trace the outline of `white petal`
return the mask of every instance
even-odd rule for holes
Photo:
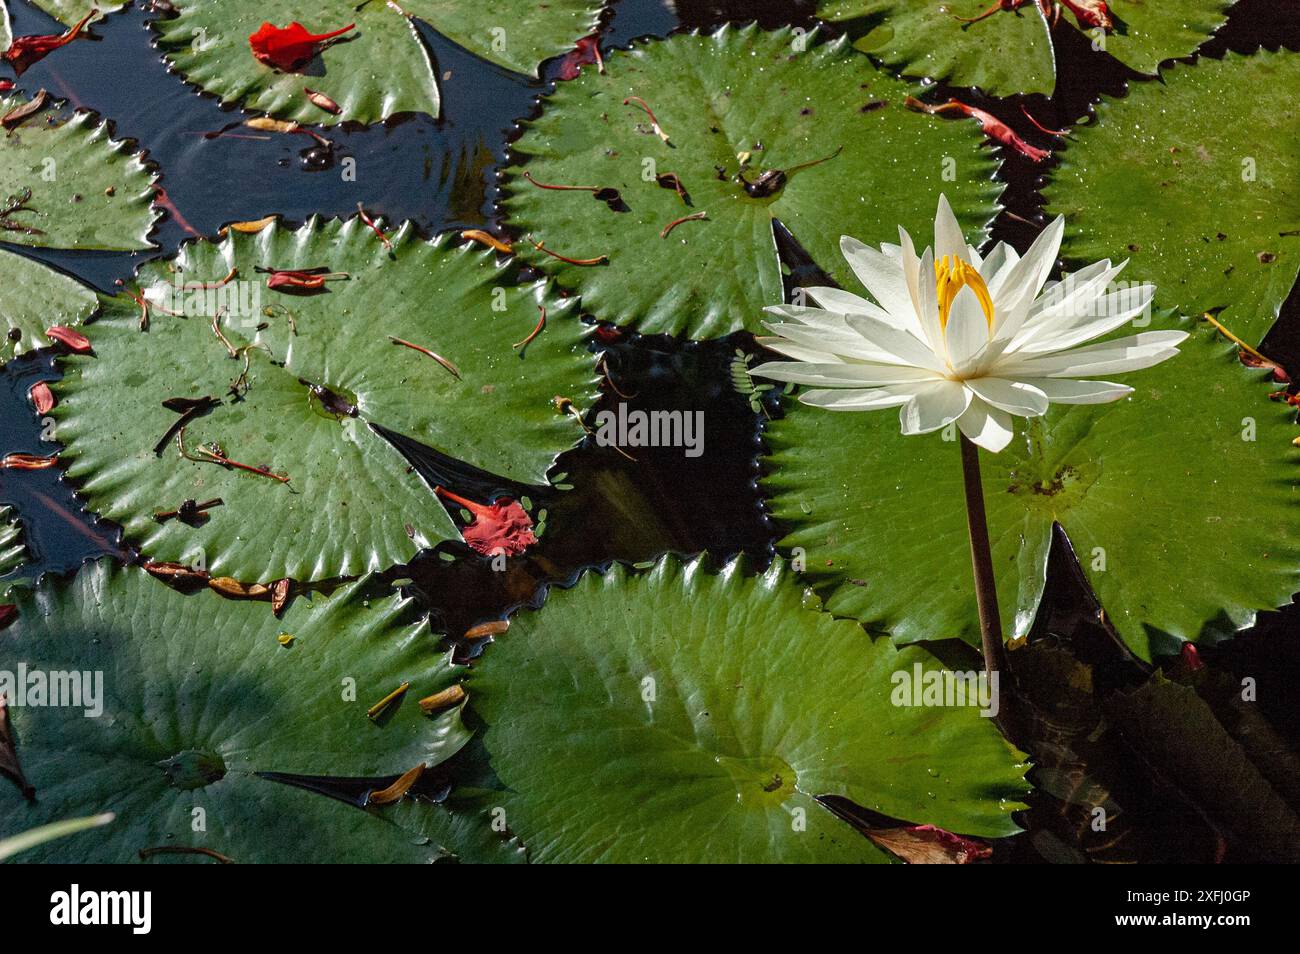
[[[877,305],[861,297],[840,289],[828,287],[806,287],[801,290],[823,308],[837,314],[866,314],[876,317],[887,317],[887,313]]]
[[[763,336],[756,338],[757,343],[767,349],[800,362],[818,364],[835,363],[842,360],[842,356],[830,351],[821,350],[792,341],[784,337],[775,337]]]
[[[974,443],[991,452],[999,452],[1007,446],[1014,434],[1011,416],[1005,412],[991,406],[976,397],[957,421],[957,425],[965,436]]]
[[[916,389],[915,395],[900,409],[900,422],[903,434],[910,435],[929,433],[940,429],[955,420],[965,412],[972,399],[970,390],[957,381],[941,380]]]
[[[961,371],[990,341],[988,321],[973,289],[967,286],[959,291],[951,306],[945,334],[948,358],[954,369]]]
[[[1097,298],[1086,304],[1081,300],[1077,302],[1082,312],[1069,316],[1064,316],[1052,323],[1044,322],[1025,332],[1007,349],[1022,353],[1040,353],[1070,348],[1115,330],[1148,310],[1156,290],[1153,284],[1120,289]]]
[[[775,380],[815,386],[830,387],[838,386],[863,388],[898,383],[933,381],[936,377],[933,373],[913,367],[870,363],[854,363],[810,364],[797,361],[782,362],[767,362],[752,369],[751,374]]]
[[[809,390],[799,394],[799,402],[831,410],[848,411],[874,410],[895,407],[906,403],[915,393],[915,387],[900,384],[868,389]]]
[[[991,294],[996,302],[1001,287],[1010,273],[1013,266],[1020,260],[1020,256],[1013,247],[1004,242],[998,242],[985,258],[980,268],[981,273]]]
[[[940,261],[945,257],[951,257],[964,261],[969,261],[969,252],[959,224],[945,195],[940,194],[935,221],[935,258]]]
[[[1068,350],[1040,355],[1012,355],[997,363],[997,374],[1022,379],[1028,377],[1073,377],[1115,373],[1144,369],[1178,354],[1175,346],[1187,338],[1187,333],[1180,331],[1154,331]]]
[[[920,260],[917,284],[917,315],[924,337],[936,355],[943,356],[947,354],[947,346],[944,340],[944,333],[939,323],[937,293],[935,278],[934,256],[931,250],[927,249]]]
[[[934,353],[928,345],[911,334],[865,316],[852,315],[846,317],[846,322],[871,345],[893,355],[896,362],[907,364],[941,374],[947,370],[942,358]]]
[[[867,361],[891,364],[903,363],[893,354],[875,346],[842,321],[842,329],[813,328],[793,323],[763,323],[779,337],[775,339],[764,337],[761,342],[770,349],[800,360],[813,360],[793,353],[781,342],[789,342],[798,348],[830,355],[829,361],[842,361],[846,362]]]
[[[1006,379],[993,377],[970,378],[965,382],[978,398],[997,408],[1021,417],[1037,417],[1045,413],[1048,407],[1048,397],[1042,389],[1022,381],[1011,381]]]
[[[911,316],[915,310],[913,306],[907,280],[900,262],[848,236],[843,236],[840,241],[841,251],[859,280],[880,306],[895,316]]]
[[[1022,383],[1033,386],[1042,391],[1051,402],[1061,404],[1096,404],[1116,401],[1134,392],[1133,388],[1112,382],[1047,378],[1025,379]]]
[[[1099,295],[1106,282],[1112,279],[1122,271],[1127,262],[1113,267],[1108,259],[1103,259],[1075,272],[1066,274],[1060,281],[1046,282],[1030,313],[1034,317],[1063,305],[1074,295],[1082,294],[1090,299]]]
[[[1059,216],[1037,236],[1025,255],[1009,270],[1005,279],[999,283],[997,302],[999,307],[1009,308],[1019,303],[1026,294],[1031,302],[1043,287],[1056,261],[1063,234],[1064,216]]]

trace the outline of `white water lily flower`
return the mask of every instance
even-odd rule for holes
[[[841,250],[874,302],[836,288],[804,289],[822,307],[778,306],[765,309],[785,320],[765,325],[778,337],[762,337],[759,342],[794,361],[765,363],[753,369],[754,375],[815,387],[800,394],[801,402],[843,412],[899,407],[902,431],[910,435],[936,431],[955,421],[965,437],[991,452],[1001,451],[1013,437],[1011,416],[1043,416],[1050,404],[1088,404],[1114,401],[1133,392],[1126,385],[1080,378],[1144,369],[1174,356],[1187,334],[1181,331],[1153,331],[1084,346],[1086,342],[1117,329],[1147,310],[1156,289],[1147,283],[1111,291],[1111,283],[1127,263],[1097,262],[1056,283],[1046,284],[1062,240],[1064,221],[1060,216],[1041,233],[1023,258],[1003,242],[983,258],[965,241],[946,197],[941,196],[935,223],[935,248],[917,256],[910,235],[900,227],[900,246],[882,245],[879,251],[848,237],[841,238]]]

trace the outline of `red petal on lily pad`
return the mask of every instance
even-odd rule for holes
[[[1050,151],[1033,146],[1020,137],[1010,126],[989,112],[969,105],[954,98],[945,103],[934,105],[929,105],[909,96],[905,101],[905,105],[912,109],[934,115],[940,115],[953,111],[977,120],[980,124],[984,133],[999,143],[1013,149],[1021,155],[1033,162],[1041,162],[1051,155]]]
[[[467,544],[478,553],[485,555],[503,554],[513,556],[524,553],[537,539],[533,532],[533,521],[521,505],[512,498],[504,497],[488,505],[476,503],[437,486],[434,490],[438,495],[467,509],[474,515],[474,521],[463,529],[462,534]]]
[[[17,606],[12,604],[0,605],[0,631],[11,625],[18,617],[19,613]]]
[[[990,857],[993,849],[982,842],[960,836],[932,825],[921,825],[884,829],[870,829],[865,832],[873,842],[907,862],[917,864],[965,864]]]
[[[43,415],[49,412],[56,404],[56,399],[47,382],[36,382],[29,390],[29,396],[38,414]]]
[[[46,329],[46,336],[58,342],[73,352],[81,354],[91,353],[92,349],[90,341],[83,335],[64,326],[56,325]]]
[[[284,29],[265,21],[258,30],[248,38],[254,57],[264,64],[283,70],[292,70],[310,60],[317,52],[320,44],[355,29],[354,23],[340,29],[322,34],[312,34],[300,23],[296,21]]]
[[[54,50],[70,42],[78,36],[85,25],[98,11],[92,9],[89,13],[65,33],[58,35],[27,36],[15,38],[8,49],[3,53],[3,59],[11,65],[17,75],[21,75],[29,67],[43,58]]]
[[[559,66],[556,77],[561,80],[570,80],[576,78],[580,73],[583,66],[595,64],[599,66],[599,72],[604,73],[603,59],[599,46],[599,34],[594,34],[580,38],[577,42],[574,49],[565,55]]]

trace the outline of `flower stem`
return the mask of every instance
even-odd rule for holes
[[[1008,672],[996,590],[980,469],[978,447],[963,434],[960,442],[973,572],[985,669],[991,685],[996,674],[999,712],[997,719],[1005,734],[1014,721],[1011,714],[1010,695],[1005,682]]]

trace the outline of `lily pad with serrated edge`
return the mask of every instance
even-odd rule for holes
[[[535,76],[542,60],[567,52],[580,37],[593,31],[602,3],[597,0],[551,0],[543,4],[526,0],[486,3],[476,0],[404,0],[399,6],[379,1],[359,5],[353,0],[173,0],[181,15],[154,23],[164,55],[184,78],[223,100],[285,119],[324,125],[347,121],[374,123],[400,113],[417,112],[439,115],[440,99],[435,63],[410,17],[421,20],[475,54],[508,69]],[[255,59],[248,39],[265,21],[284,28],[298,20],[312,33],[321,34],[355,23],[357,29],[325,47],[308,64],[296,71],[280,71]],[[337,115],[322,110],[305,97],[304,86],[324,92],[342,108]]]
[[[1300,53],[1260,51],[1247,57],[1230,53],[1222,60],[1201,58],[1195,66],[1179,65],[1167,72],[1162,83],[1133,83],[1125,97],[1100,102],[1095,123],[1077,130],[1044,191],[1049,214],[1065,214],[1068,222],[1062,253],[1068,262],[1083,263],[1106,257],[1132,260],[1124,277],[1154,282],[1159,288],[1158,302],[1192,315],[1225,309],[1220,319],[1237,335],[1256,345],[1272,326],[1300,271],[1300,107],[1294,97],[1267,95],[1267,90],[1300,88]]]
[[[143,848],[206,848],[237,861],[318,862],[431,860],[444,850],[383,815],[259,776],[267,772],[354,777],[386,776],[447,759],[469,739],[457,708],[429,718],[417,704],[418,699],[448,686],[461,674],[412,605],[364,580],[326,596],[295,600],[279,621],[255,604],[223,600],[205,592],[183,596],[136,568],[122,569],[101,560],[69,580],[43,580],[34,590],[17,593],[18,619],[2,634],[0,670],[35,672],[102,674],[102,690],[89,718],[84,705],[22,705],[12,691],[8,708],[24,773],[36,796],[27,802],[15,786],[0,780],[0,838],[61,818],[113,811],[114,825],[42,846],[23,856],[26,861],[126,862]],[[408,681],[408,692],[375,719],[366,710]],[[276,638],[283,631],[296,637],[287,648]]]
[[[62,357],[63,380],[57,383],[56,432],[69,471],[92,510],[123,525],[128,538],[156,561],[202,563],[211,573],[252,581],[329,579],[406,562],[421,548],[460,535],[428,485],[371,425],[383,427],[511,483],[543,484],[556,457],[583,438],[582,426],[552,404],[558,394],[585,408],[595,396],[594,364],[572,304],[548,297],[544,280],[520,286],[515,265],[498,265],[492,251],[420,240],[408,224],[392,235],[392,256],[365,225],[355,219],[286,230],[273,225],[252,236],[234,233],[222,243],[187,244],[173,261],[147,264],[136,279],[145,299],[156,302],[147,333],[138,331],[139,307],[126,296],[106,301],[103,317],[85,328],[95,353]],[[222,404],[186,426],[186,453],[215,441],[227,459],[289,477],[287,484],[245,469],[183,459],[174,439],[153,450],[179,417],[161,402],[173,398],[218,398]],[[270,290],[257,266],[285,269],[325,268],[349,274],[311,295]],[[154,517],[190,499],[200,501],[222,499],[199,526]],[[545,329],[526,348],[511,348],[534,328],[543,303],[549,311]],[[393,343],[393,337],[430,349],[454,364],[459,375],[419,351]],[[218,311],[223,335],[240,357],[233,358],[211,326]],[[230,394],[248,358],[248,372],[238,400]],[[312,386],[325,386],[339,401],[313,397]],[[220,283],[234,266],[238,276],[219,288],[196,288]],[[192,317],[169,316],[162,309],[191,312]]]
[[[1001,454],[980,453],[999,604],[1006,637],[1027,634],[1042,595],[1053,521],[1062,524],[1109,621],[1132,651],[1144,659],[1175,651],[1180,641],[1215,641],[1253,622],[1256,611],[1283,605],[1300,586],[1300,544],[1296,543],[1297,448],[1294,410],[1272,400],[1261,372],[1241,367],[1234,347],[1203,325],[1170,361],[1121,379],[1138,390],[1115,405],[1052,407],[1042,420],[1014,419],[1018,434]],[[837,413],[788,401],[784,418],[767,425],[764,488],[772,512],[787,531],[779,546],[806,562],[805,579],[823,595],[827,611],[856,618],[900,643],[957,637],[979,646],[958,444],[942,435],[902,436],[896,412]]]
[[[610,55],[604,74],[587,70],[546,97],[541,117],[526,124],[502,190],[511,226],[572,259],[608,255],[608,263],[592,267],[564,263],[519,241],[516,247],[526,259],[582,295],[584,311],[642,332],[713,338],[743,329],[759,331],[763,307],[783,302],[782,274],[772,222],[779,219],[817,263],[843,284],[852,278],[837,244],[844,233],[870,243],[897,242],[900,223],[915,231],[932,221],[938,195],[945,192],[964,221],[982,223],[967,236],[978,245],[995,213],[1002,186],[991,179],[998,165],[973,124],[951,123],[905,109],[904,100],[917,89],[878,70],[846,45],[783,29],[773,32],[726,27],[712,35],[680,35]],[[766,197],[753,197],[733,178],[740,170],[738,153],[751,154],[744,176],[753,185],[764,171],[786,170],[833,155],[833,159],[789,173],[785,185]],[[541,183],[616,188],[629,211],[617,212],[585,192],[548,191],[527,182],[525,171]],[[647,113],[623,100],[634,95],[649,104],[669,142],[654,134]],[[691,202],[655,182],[655,175],[676,174]],[[708,219],[684,222],[662,238],[660,233],[675,219],[701,213]],[[957,178],[943,181],[948,168]]]
[[[12,511],[6,506],[0,506],[0,576],[4,576],[20,566],[25,560],[26,551],[22,539],[21,529],[13,518]]]
[[[30,3],[66,25],[71,26],[93,11],[98,11],[92,22],[122,8],[127,5],[128,0],[29,0]]]
[[[817,16],[846,30],[858,48],[910,76],[927,77],[956,86],[976,86],[997,96],[1018,93],[1053,94],[1057,81],[1054,49],[1049,25],[1034,0],[1027,0],[1016,10],[1003,10],[975,23],[964,23],[958,17],[973,18],[990,8],[997,0],[953,0],[947,4],[923,0],[823,0],[817,6]],[[1156,75],[1160,62],[1189,55],[1225,23],[1234,0],[1182,0],[1175,4],[1145,2],[1141,0],[1110,0],[1108,7],[1116,24],[1108,33],[1081,23],[1070,12],[1062,10],[1062,23],[1081,29],[1087,41],[1141,74]]]
[[[148,235],[160,213],[151,205],[156,177],[146,166],[142,154],[132,152],[125,142],[111,139],[108,123],[83,110],[68,115],[45,109],[26,119],[0,138],[0,209],[31,191],[24,210],[6,216],[18,229],[0,226],[0,241],[40,248],[133,251],[152,248]],[[0,98],[0,116],[25,103],[28,98],[15,95]],[[40,230],[29,234],[26,229]]]
[[[615,566],[604,573],[588,572],[569,590],[552,590],[541,610],[516,614],[509,632],[490,647],[468,681],[472,706],[485,724],[483,741],[501,784],[506,823],[525,843],[534,862],[884,862],[889,857],[825,808],[816,796],[841,795],[885,815],[983,837],[1007,836],[1018,830],[1010,815],[1027,791],[1022,757],[976,709],[894,705],[896,681],[940,668],[937,659],[919,646],[896,650],[887,640],[870,638],[857,624],[803,608],[800,590],[780,560],[760,576],[747,575],[740,560],[717,573],[665,556],[646,574]]]
[[[77,326],[93,314],[98,304],[95,293],[77,281],[43,264],[13,252],[0,249],[0,271],[5,275],[0,287],[0,333],[5,335],[16,330],[21,336],[16,342],[6,338],[1,354],[5,358],[51,345],[44,331],[52,325]]]

